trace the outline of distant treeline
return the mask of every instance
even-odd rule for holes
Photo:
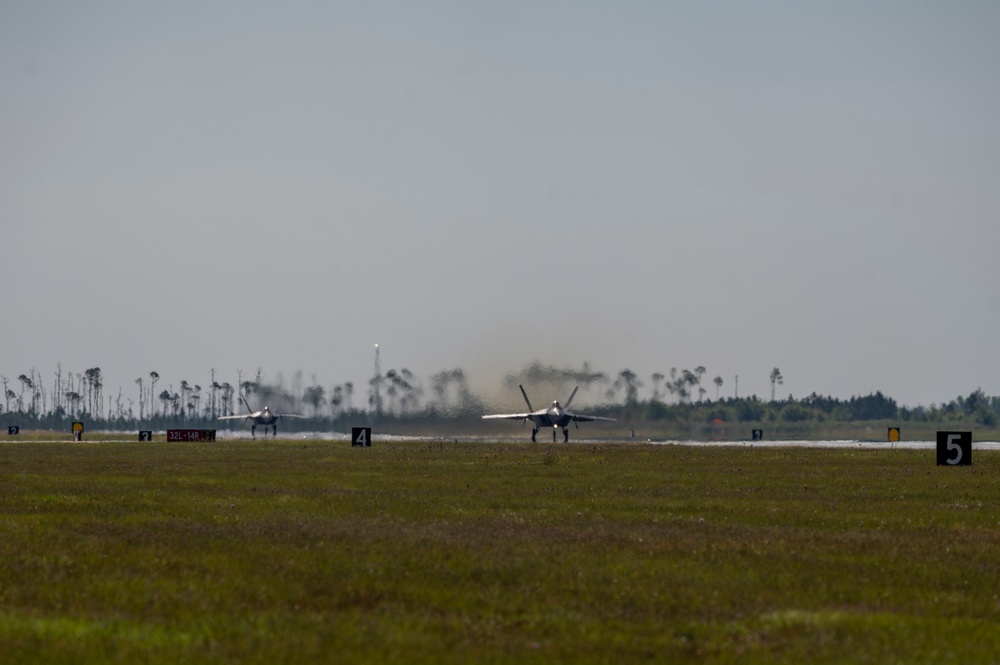
[[[678,419],[731,422],[846,422],[891,420],[903,422],[970,422],[989,428],[995,427],[1000,419],[1000,397],[990,397],[978,389],[966,397],[959,397],[946,404],[912,408],[898,406],[895,400],[878,391],[866,396],[855,396],[845,400],[813,394],[801,400],[791,399],[765,402],[753,397],[744,399],[730,398],[714,402],[708,401],[691,404],[670,405],[654,402],[637,405],[644,413],[645,419],[651,421]]]
[[[491,411],[484,399],[473,392],[463,369],[438,371],[425,382],[407,369],[391,369],[368,380],[365,405],[358,405],[354,383],[348,382],[327,387],[303,382],[301,371],[287,385],[284,379],[266,383],[259,368],[251,378],[237,370],[237,384],[216,381],[214,369],[208,372],[212,380],[205,387],[185,380],[165,387],[158,371],[135,379],[135,392],[128,396],[121,387],[107,395],[100,368],[91,368],[81,373],[64,372],[60,364],[48,385],[35,369],[12,380],[0,374],[4,392],[0,412],[7,424],[28,428],[61,430],[76,420],[87,421],[89,429],[160,429],[176,426],[240,428],[240,420],[218,423],[217,416],[245,413],[241,397],[256,409],[268,404],[272,411],[304,414],[305,419],[285,419],[280,426],[285,432],[343,430],[352,423],[377,422],[387,426],[418,426],[441,421],[469,422]],[[992,430],[1000,420],[1000,397],[986,395],[979,389],[941,405],[902,407],[881,392],[844,399],[813,394],[801,399],[775,399],[776,387],[784,382],[779,368],[770,371],[771,397],[718,397],[724,380],[714,377],[714,392],[702,386],[705,367],[651,373],[649,397],[639,398],[644,382],[631,369],[623,369],[613,377],[584,363],[581,369],[556,368],[535,362],[504,378],[505,389],[513,394],[522,382],[537,399],[537,409],[556,396],[566,396],[576,384],[590,403],[585,412],[613,417],[632,426],[662,430],[708,432],[703,426],[742,423],[773,423],[787,426],[880,421],[907,423],[965,423]]]

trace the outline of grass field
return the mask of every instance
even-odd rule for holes
[[[385,443],[357,450],[344,443],[281,441],[186,444],[0,442],[0,663],[427,662],[987,663],[1000,661],[1000,452],[977,451],[973,467],[936,468],[933,451],[569,444]]]

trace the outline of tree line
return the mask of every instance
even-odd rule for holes
[[[466,371],[456,368],[433,373],[425,380],[404,367],[376,373],[368,382],[366,400],[359,399],[352,381],[325,386],[313,380],[307,385],[300,371],[287,383],[281,378],[267,382],[260,367],[251,375],[237,369],[235,382],[220,380],[215,369],[208,370],[206,386],[182,378],[178,383],[166,382],[156,370],[133,379],[137,391],[127,395],[122,387],[107,395],[102,370],[97,366],[80,372],[64,371],[60,362],[49,381],[34,368],[12,379],[0,374],[4,392],[0,410],[8,420],[15,418],[24,426],[59,427],[68,420],[87,420],[97,426],[109,428],[164,427],[179,423],[206,425],[221,416],[245,413],[244,400],[256,409],[266,404],[276,411],[300,413],[308,417],[298,429],[322,428],[345,418],[390,419],[450,418],[482,415],[488,411],[487,401],[472,390]],[[734,377],[733,397],[720,394],[725,382],[720,375],[708,380],[705,366],[654,371],[646,377],[626,367],[612,376],[585,363],[579,368],[562,368],[533,362],[503,378],[503,388],[513,394],[520,383],[545,396],[580,385],[581,396],[596,405],[587,409],[598,415],[625,413],[628,418],[653,423],[684,420],[690,422],[753,422],[814,423],[883,420],[928,422],[967,421],[993,429],[1000,420],[1000,399],[977,390],[944,404],[903,408],[882,392],[842,399],[814,394],[801,399],[775,397],[785,378],[777,366],[769,373],[770,399],[738,395],[738,376]],[[647,377],[650,392],[643,395]]]

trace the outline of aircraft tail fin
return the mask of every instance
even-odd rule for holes
[[[243,395],[240,395],[240,398],[245,407],[248,411],[248,413],[253,413],[253,409],[251,409],[247,401]]]
[[[578,390],[578,386],[576,386],[572,392],[566,403],[562,406],[566,409],[568,409],[576,394]]]
[[[522,393],[524,399],[528,407],[529,411],[534,411],[533,407],[531,405],[527,395],[523,387],[523,385],[519,385],[519,387]]]

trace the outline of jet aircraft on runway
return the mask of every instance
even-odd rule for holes
[[[241,395],[240,400],[246,407],[249,413],[239,415],[219,416],[218,420],[231,419],[247,419],[251,421],[251,433],[254,437],[257,425],[264,425],[266,435],[268,426],[273,426],[273,435],[276,436],[277,432],[277,420],[284,417],[305,418],[303,414],[279,413],[271,412],[266,404],[261,411],[253,411],[249,406],[245,398]]]
[[[534,410],[522,385],[518,385],[530,412],[526,413],[483,415],[482,419],[504,419],[530,421],[534,424],[531,434],[532,441],[536,443],[536,435],[542,427],[553,427],[553,441],[556,441],[557,431],[562,428],[565,443],[569,438],[569,423],[598,421],[609,422],[617,422],[612,418],[577,414],[566,411],[576,394],[578,386],[572,392],[564,407],[558,401],[554,401],[548,409]]]

